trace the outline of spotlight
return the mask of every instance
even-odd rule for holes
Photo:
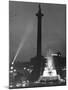
[[[11,71],[13,68],[13,66],[11,66]]]

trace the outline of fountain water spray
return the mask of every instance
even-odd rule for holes
[[[56,73],[54,62],[52,54],[53,54],[53,51],[49,49],[49,51],[47,53],[47,58],[46,56],[47,60],[47,61],[45,69],[43,73],[43,76],[57,76],[57,71]],[[49,72],[50,72],[50,73],[49,74]]]

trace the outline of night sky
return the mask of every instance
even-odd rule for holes
[[[19,53],[16,59],[16,61],[29,61],[32,57],[36,56],[37,46],[37,19],[36,14],[38,11],[38,3],[32,3],[18,2],[10,1],[9,4],[9,34],[10,40],[9,38],[10,44],[10,60],[12,61],[14,57],[16,54],[16,53],[20,46],[21,47],[19,51]],[[46,56],[46,54],[49,48],[50,49],[54,51],[54,52],[59,51],[61,52],[62,56],[66,56],[66,29],[65,18],[66,18],[65,14],[66,6],[61,4],[62,5],[58,4],[48,4],[45,3],[41,4],[42,13],[44,14],[44,15],[42,19],[42,55],[45,56]]]

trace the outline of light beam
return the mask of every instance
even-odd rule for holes
[[[26,30],[26,31],[24,35],[18,48],[14,58],[12,63],[13,65],[15,61],[21,50],[24,45],[24,44],[28,38],[29,34],[30,35],[33,30],[33,21],[32,20],[28,22],[27,21]]]

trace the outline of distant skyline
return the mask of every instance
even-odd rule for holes
[[[36,56],[37,44],[37,19],[36,14],[38,11],[38,3],[23,2],[11,1],[9,3],[9,26],[10,42],[10,60],[14,60],[13,59],[20,45],[21,47],[21,48],[19,53],[16,59],[18,62],[18,60],[21,61],[29,61],[32,57]],[[66,20],[66,15],[65,17],[66,9],[66,5],[60,4],[62,5],[58,4],[50,4],[42,3],[41,5],[40,3],[42,12],[45,15],[42,18],[42,55],[45,56],[46,56],[46,54],[48,50],[48,49],[52,49],[54,52],[59,51],[60,51],[63,56],[66,56],[66,22],[65,24]],[[23,44],[20,44],[21,43]]]

